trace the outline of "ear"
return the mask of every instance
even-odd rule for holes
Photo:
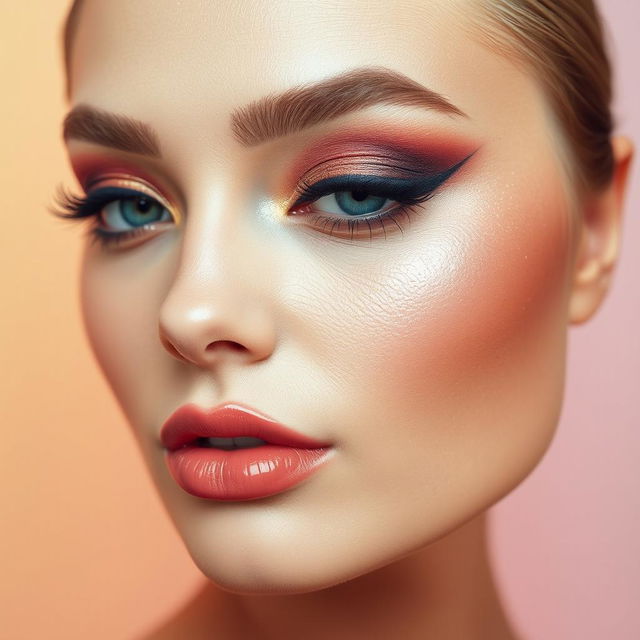
[[[569,321],[574,324],[579,324],[588,320],[598,309],[609,288],[613,270],[618,259],[622,226],[622,210],[629,169],[633,155],[633,145],[629,139],[621,136],[614,136],[612,140],[614,163],[614,173],[610,184],[588,197],[584,207],[581,234],[577,248],[573,279],[569,304]]]

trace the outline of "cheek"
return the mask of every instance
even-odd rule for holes
[[[81,305],[85,329],[95,357],[124,413],[134,424],[146,422],[158,413],[158,390],[163,389],[160,377],[166,368],[166,358],[158,339],[158,311],[162,300],[163,286],[173,266],[173,261],[158,257],[161,241],[157,240],[126,254],[110,256],[96,247],[87,247],[84,254],[81,275]]]
[[[385,424],[362,457],[390,480],[400,467],[420,476],[415,499],[424,499],[424,486],[441,487],[448,477],[455,477],[447,500],[484,490],[483,500],[490,503],[512,488],[533,468],[548,446],[557,422],[563,394],[570,242],[570,213],[562,186],[545,183],[500,188],[489,184],[451,197],[433,209],[431,227],[423,229],[403,257],[375,267],[365,294],[353,295],[349,316],[360,320],[358,346],[339,368],[338,378],[351,380],[349,404],[357,409],[361,432],[353,441],[367,446],[373,439],[364,437],[373,424]]]

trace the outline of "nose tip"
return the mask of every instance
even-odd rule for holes
[[[245,308],[243,313],[232,313],[229,307],[225,312],[219,304],[217,312],[212,309],[200,309],[198,313],[184,305],[178,305],[168,300],[160,316],[159,335],[161,343],[169,354],[180,361],[191,363],[203,368],[209,368],[227,361],[248,363],[263,360],[269,356],[273,350],[275,341],[275,332],[269,319],[262,313]]]
[[[163,331],[160,331],[160,340],[166,351],[176,359],[202,366],[207,366],[212,364],[217,360],[230,357],[237,357],[246,359],[250,358],[249,349],[241,344],[231,340],[215,340],[206,345],[203,350],[191,347],[183,344],[179,345],[173,340],[169,339]]]

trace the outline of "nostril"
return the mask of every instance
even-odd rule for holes
[[[159,335],[161,343],[166,350],[173,356],[181,360],[184,359],[182,355],[175,347],[171,341],[164,335],[161,330]]]
[[[170,355],[181,361],[186,362],[192,360],[186,354],[182,352],[177,348],[170,342],[166,342],[165,345],[166,349]]]
[[[206,351],[209,352],[221,349],[226,350],[240,352],[247,351],[247,348],[240,344],[234,341],[224,340],[217,340],[213,342],[206,346]]]

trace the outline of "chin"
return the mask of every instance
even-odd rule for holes
[[[239,561],[220,561],[220,557],[204,557],[191,554],[192,559],[201,572],[212,582],[221,589],[227,592],[239,595],[291,595],[308,593],[330,588],[351,580],[368,571],[363,568],[358,574],[353,567],[350,572],[338,559],[332,563],[315,563],[311,557],[308,562],[294,561],[290,558],[279,562],[274,558],[245,558]]]

